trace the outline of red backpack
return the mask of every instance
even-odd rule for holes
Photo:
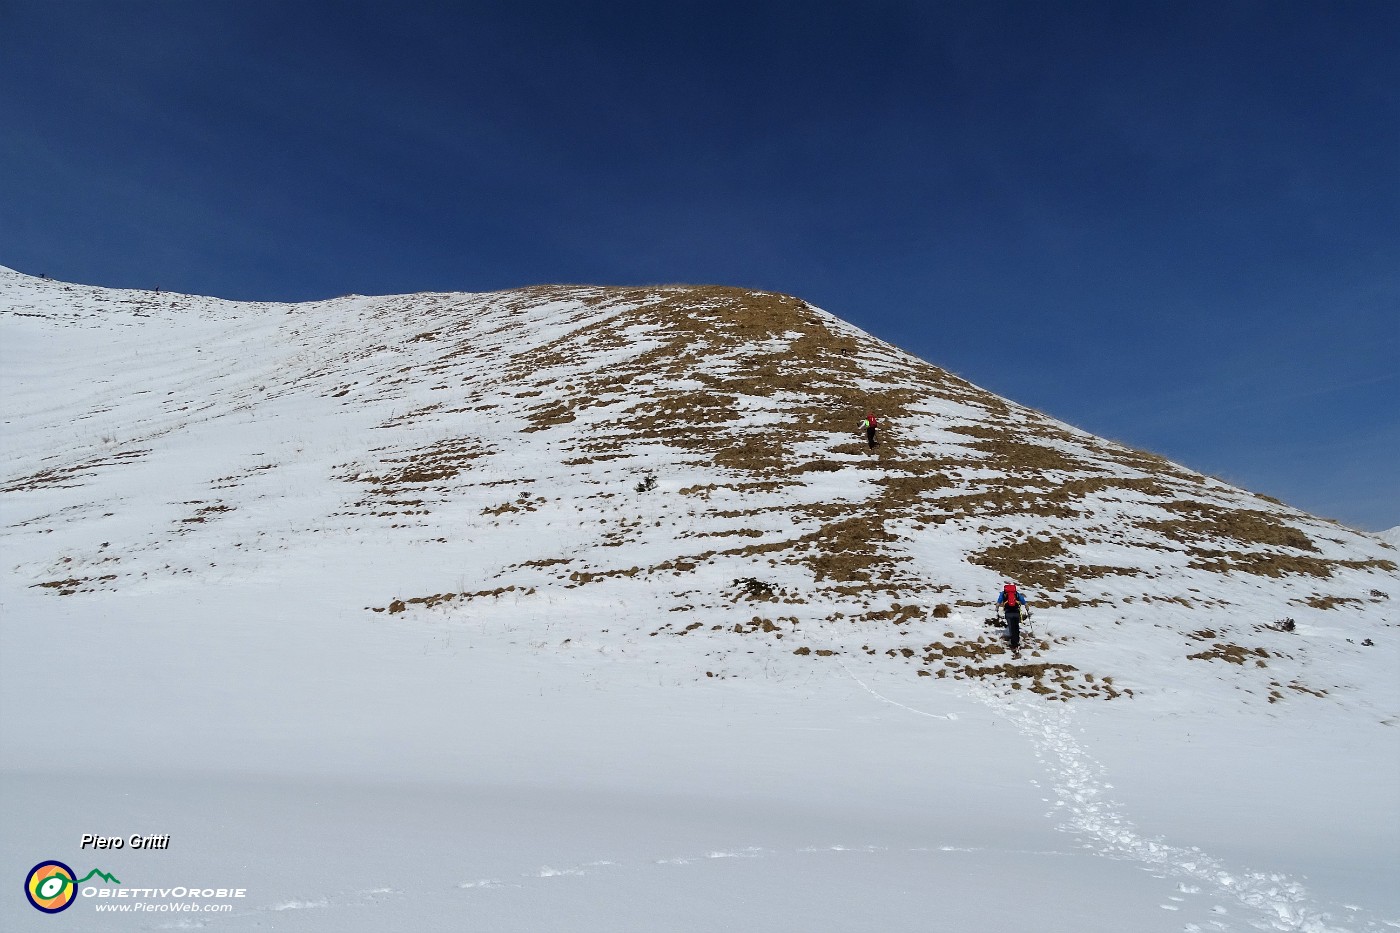
[[[1005,585],[1003,594],[1005,598],[1005,602],[1007,606],[1019,606],[1019,601],[1017,589],[1014,583]]]

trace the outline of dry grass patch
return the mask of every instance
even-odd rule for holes
[[[1248,660],[1253,660],[1256,667],[1267,667],[1264,659],[1270,656],[1269,652],[1263,648],[1248,648],[1230,643],[1215,642],[1208,650],[1187,656],[1188,659],[1209,661],[1222,660],[1232,664],[1243,666]]]
[[[98,588],[96,584],[108,583],[117,579],[117,575],[113,574],[94,577],[72,578],[49,581],[34,584],[29,588],[39,588],[54,591],[57,595],[64,596],[80,593],[94,592]]]
[[[1334,569],[1345,568],[1362,570],[1377,569],[1393,572],[1397,569],[1393,562],[1386,560],[1335,560],[1288,554],[1212,550],[1200,548],[1189,548],[1186,553],[1194,557],[1188,566],[1206,571],[1225,574],[1237,572],[1273,578],[1279,578],[1289,575],[1309,576],[1326,579],[1331,577]]]
[[[959,640],[950,632],[945,634],[946,640],[938,640],[919,648],[904,647],[883,652],[892,659],[901,659],[921,665],[917,670],[918,676],[930,676],[940,679],[1003,681],[1013,690],[1025,689],[1050,699],[1063,700],[1090,698],[1112,699],[1132,695],[1132,690],[1115,688],[1112,677],[1100,677],[1081,671],[1070,664],[1035,660],[1050,647],[1047,641],[1027,635],[1023,640],[1023,653],[1030,656],[1030,660],[1017,660],[1000,638],[984,636]],[[875,655],[875,650],[865,645],[865,653]]]
[[[1111,442],[1106,442],[1097,449],[1099,454],[1116,463],[1139,471],[1157,476],[1169,476],[1196,484],[1202,483],[1203,479],[1198,475],[1182,470],[1160,455],[1144,450],[1129,447]]]
[[[1137,568],[1100,565],[1084,565],[1065,560],[1068,554],[1059,538],[1052,537],[1046,538],[1033,537],[1028,539],[988,548],[968,556],[968,561],[995,571],[1005,579],[1046,591],[1057,592],[1065,590],[1072,581],[1113,576],[1136,576],[1142,572]]]
[[[374,473],[358,475],[358,481],[369,484],[377,495],[402,495],[405,487],[439,483],[454,478],[471,467],[473,461],[489,454],[491,450],[476,437],[447,438],[426,447],[411,451],[405,457],[382,460],[383,469]]]
[[[1024,433],[1037,429],[1030,426],[1015,426],[1002,429],[979,425],[951,426],[948,431],[980,438],[967,446],[991,455],[989,459],[981,465],[1013,474],[1035,471],[1072,473],[1077,472],[1098,472],[1100,468],[1088,460],[1075,458],[1056,448],[1024,440]]]
[[[550,402],[530,410],[526,417],[528,425],[521,429],[522,433],[530,433],[573,422],[577,418],[575,406],[561,402]]]
[[[1304,600],[1293,600],[1294,603],[1301,603],[1316,609],[1328,610],[1341,605],[1356,604],[1363,604],[1363,599],[1348,597],[1327,596],[1313,595]]]
[[[196,510],[195,515],[177,521],[181,524],[204,524],[209,517],[233,511],[233,507],[221,503],[213,505],[203,506]],[[201,504],[196,502],[187,503],[185,504],[196,505]]]
[[[0,492],[10,493],[52,488],[74,488],[82,485],[82,480],[106,468],[139,459],[150,453],[150,449],[138,449],[85,460],[72,466],[47,468],[16,479],[0,488]]]
[[[1022,582],[1026,585],[1048,590],[1062,590],[1069,580],[1068,569],[1056,561],[1068,555],[1058,538],[1031,538],[1026,540],[988,548],[969,555],[968,561],[995,571],[1004,578]]]
[[[1302,531],[1284,523],[1273,515],[1255,510],[1233,509],[1197,501],[1163,503],[1160,507],[1184,516],[1173,520],[1143,522],[1142,526],[1177,542],[1195,544],[1204,539],[1229,540],[1242,544],[1281,547],[1313,553],[1319,552],[1315,543]]]
[[[378,613],[399,614],[414,606],[430,608],[439,604],[455,601],[465,601],[489,597],[498,597],[511,592],[516,592],[518,588],[514,584],[494,589],[460,593],[450,592],[406,599],[394,598],[386,607],[364,607],[369,610]],[[518,590],[523,596],[536,592],[532,586]]]
[[[874,610],[853,616],[854,620],[861,622],[883,622],[896,626],[919,620],[923,614],[922,606],[893,603],[888,610]]]

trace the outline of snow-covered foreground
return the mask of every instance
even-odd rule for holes
[[[685,656],[630,659],[585,644],[563,652],[491,626],[318,617],[313,593],[269,606],[266,591],[235,584],[142,601],[141,612],[78,602],[58,614],[27,594],[6,594],[6,621],[43,614],[44,626],[6,624],[3,648],[5,870],[17,878],[45,857],[113,873],[126,887],[221,886],[246,888],[231,914],[96,916],[97,896],[86,897],[60,919],[41,916],[16,896],[5,900],[4,929],[155,929],[205,924],[211,929],[711,930],[715,929],[986,930],[1380,929],[1400,916],[1394,746],[1387,727],[1312,710],[1306,718],[1172,709],[1161,703],[1054,705],[979,689],[929,689],[852,661],[846,666],[720,682],[678,683]],[[171,834],[167,851],[79,852],[80,835]]]
[[[738,428],[656,357],[630,372],[629,390],[588,398],[577,385],[622,376],[660,331],[633,324],[621,341],[614,297],[426,296],[258,306],[41,283],[0,270],[5,432],[0,593],[0,826],[0,929],[562,930],[1375,931],[1400,928],[1400,688],[1393,547],[1053,424],[935,373],[926,380],[946,397],[898,401],[918,367],[816,310],[799,308],[810,360],[862,358],[873,391],[906,406],[906,424],[874,455],[822,429],[727,447],[736,430],[777,423],[813,389],[745,387]],[[1023,660],[1010,663],[981,604],[1012,556],[1046,580]],[[20,890],[31,867],[59,860],[83,880],[74,906],[51,917],[33,909]],[[985,429],[990,417],[1045,431],[1008,461]],[[84,849],[84,836],[170,838],[160,849]],[[693,365],[745,374],[757,364],[728,344]],[[557,348],[582,332],[585,352]]]
[[[1172,708],[1153,702],[1068,707],[974,689],[930,689],[861,664],[721,682],[677,682],[685,653],[634,660],[587,644],[561,652],[528,634],[451,621],[373,622],[324,614],[312,592],[270,605],[266,590],[233,584],[143,600],[140,608],[73,602],[57,613],[27,594],[7,593],[2,661],[6,744],[1,859],[14,878],[42,859],[58,856],[82,873],[100,867],[130,886],[212,885],[247,888],[231,914],[96,916],[97,897],[85,898],[60,920],[36,914],[17,896],[5,900],[4,929],[170,928],[200,923],[212,929],[711,930],[715,929],[988,930],[1378,929],[1400,916],[1394,745],[1388,728],[1311,709],[1305,718]],[[79,852],[81,834],[171,834],[166,851]]]

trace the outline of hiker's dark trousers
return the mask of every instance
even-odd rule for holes
[[[1022,609],[1019,604],[1012,603],[1006,606],[1004,611],[1007,625],[1007,636],[1010,647],[1014,650],[1019,650],[1020,644],[1020,626],[1022,615]]]
[[[875,439],[876,435],[876,428],[872,426],[866,428],[866,435],[869,447],[873,448],[876,443]]]

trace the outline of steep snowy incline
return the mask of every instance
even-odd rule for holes
[[[1395,546],[1075,429],[977,388],[794,298],[737,289],[545,287],[484,295],[427,294],[262,304],[54,283],[0,269],[0,549],[0,871],[15,882],[0,903],[0,928],[53,929],[19,894],[19,880],[42,858],[111,873],[122,885],[88,884],[70,916],[77,928],[254,930],[912,931],[1382,931],[1399,927],[1400,697]],[[101,891],[209,883],[248,889],[227,914],[95,914]],[[1008,654],[986,604],[1008,576],[1027,589],[1035,606],[1022,659]],[[84,850],[82,834],[169,833],[167,852]],[[856,432],[868,410],[885,419],[874,450]]]
[[[1099,439],[983,391],[791,297],[720,288],[538,288],[496,294],[351,297],[303,305],[262,304],[80,287],[3,273],[0,290],[6,333],[4,528],[25,554],[15,573],[59,597],[246,573],[328,540],[360,586],[355,611],[464,611],[512,592],[527,606],[577,602],[635,607],[609,634],[691,640],[711,676],[744,675],[751,653],[793,655],[803,664],[862,653],[931,678],[990,679],[1051,696],[1113,697],[1149,688],[1198,690],[1221,683],[1271,701],[1324,694],[1372,705],[1367,686],[1395,667],[1392,631],[1397,580],[1394,547],[1143,453]],[[983,607],[1005,578],[1030,591],[1037,611],[1028,656],[1017,663],[982,624]],[[867,410],[885,419],[880,445],[869,451],[854,429]],[[1373,713],[1395,715],[1394,696]]]

